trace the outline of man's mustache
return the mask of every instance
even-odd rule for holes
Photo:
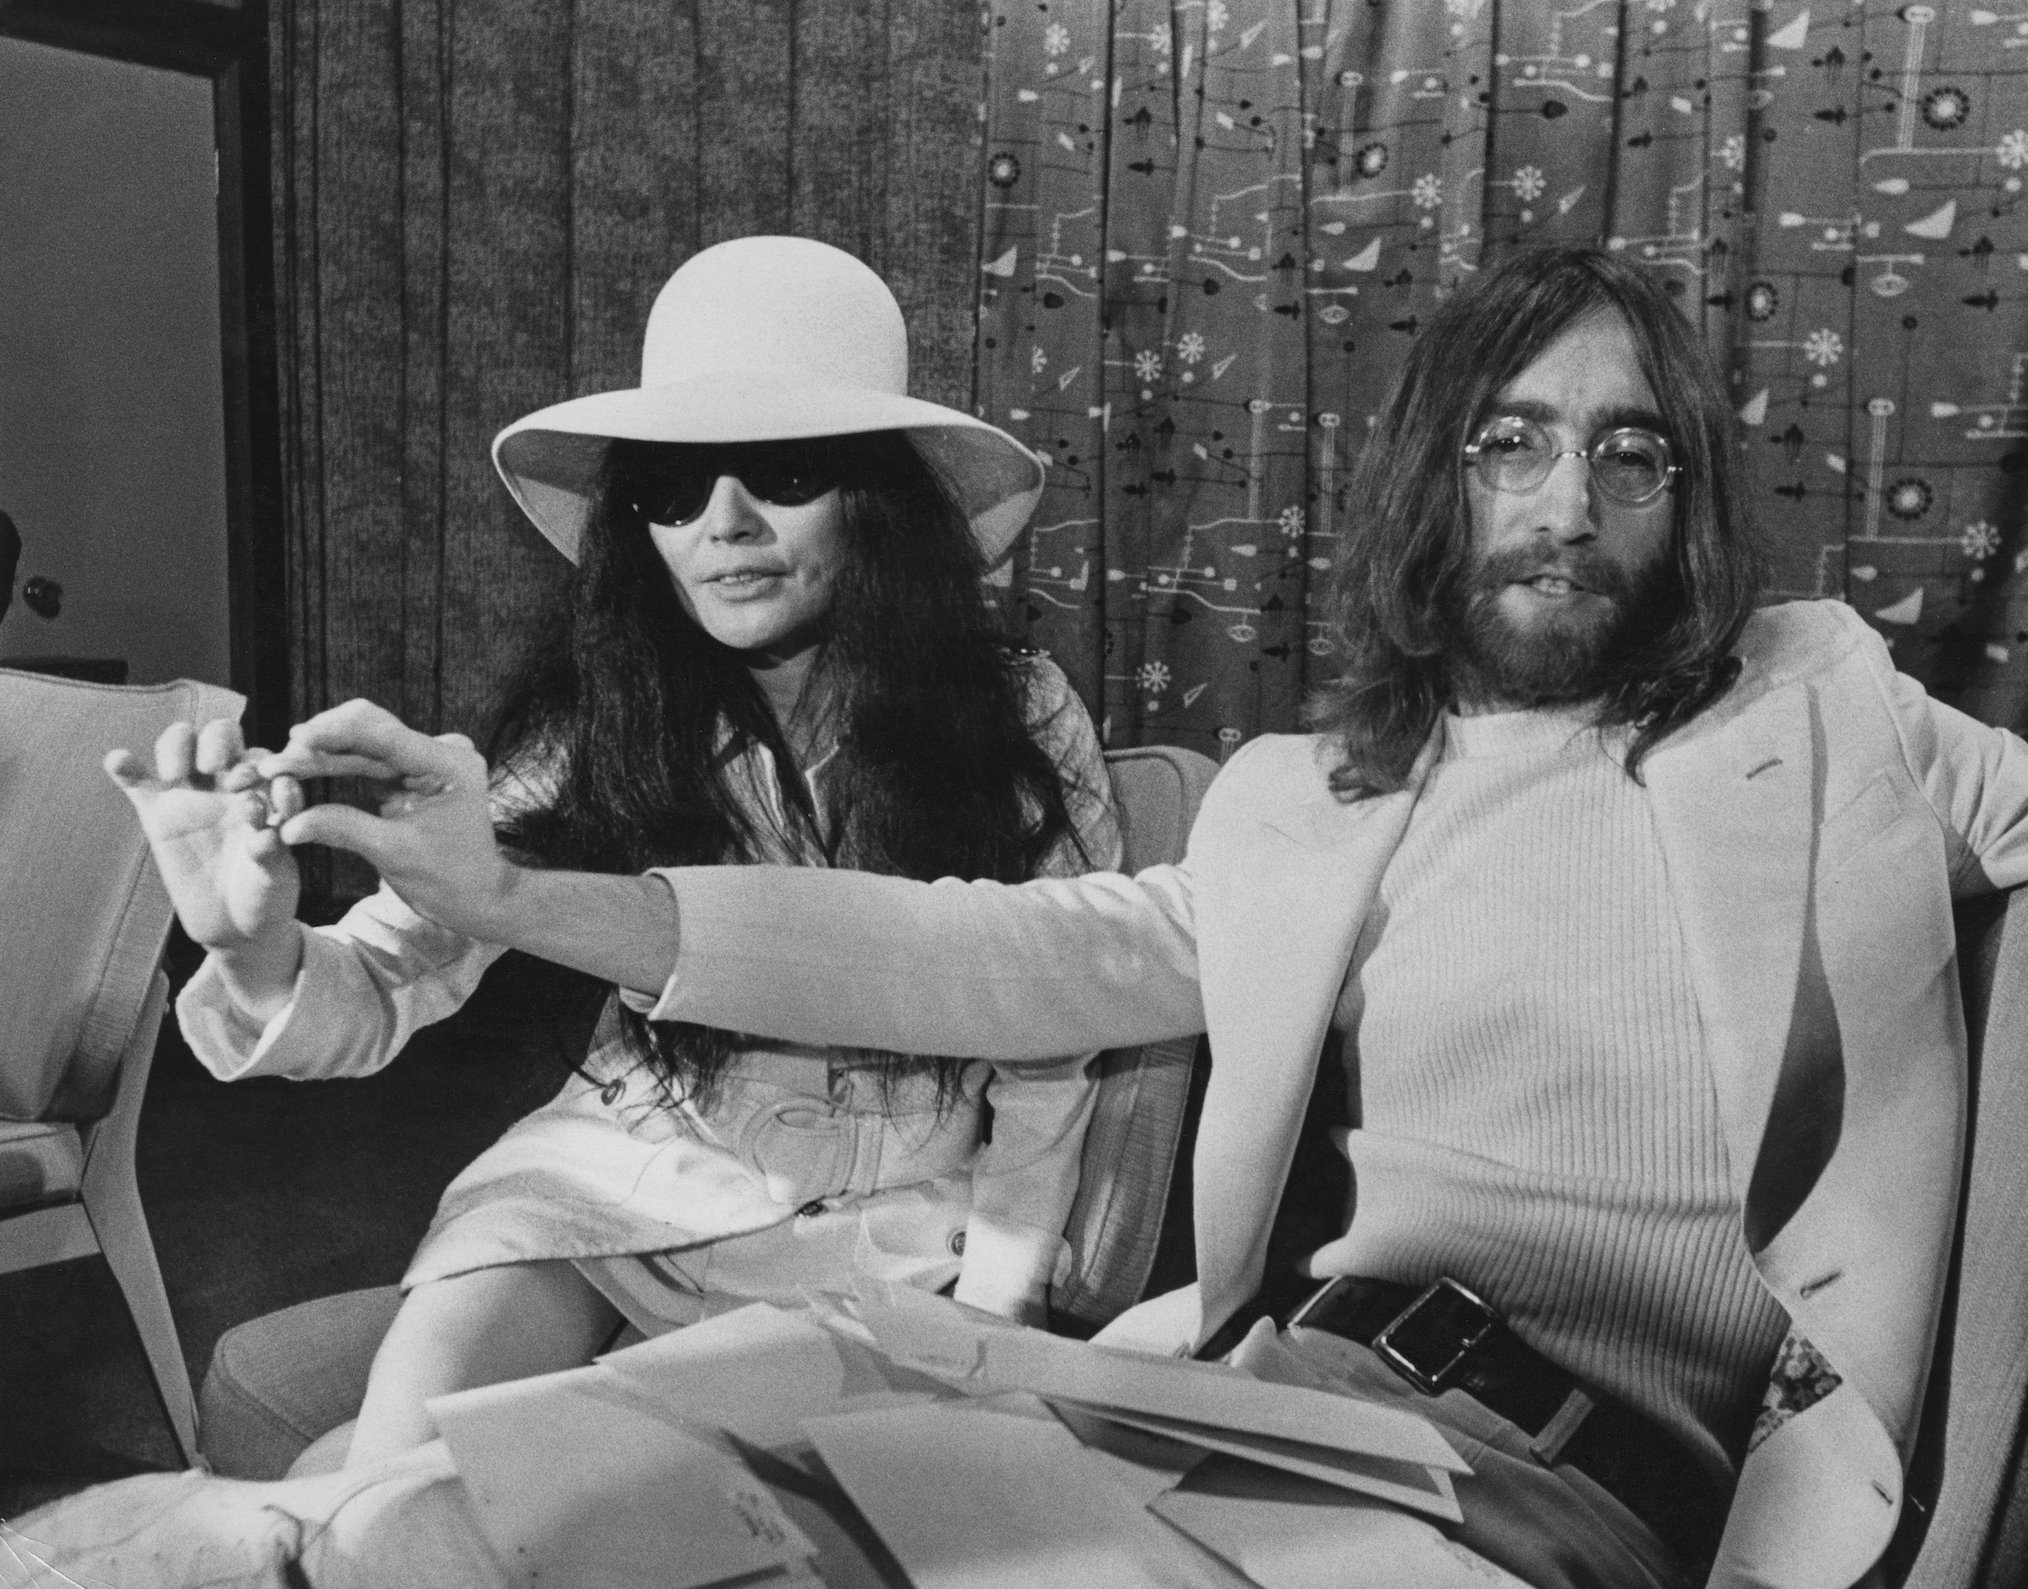
[[[1517,545],[1490,552],[1478,560],[1470,576],[1473,594],[1492,594],[1508,585],[1547,575],[1562,578],[1587,591],[1625,604],[1634,595],[1635,581],[1619,565],[1584,546],[1553,547],[1530,544]]]

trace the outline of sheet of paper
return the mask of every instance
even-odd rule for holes
[[[457,1464],[481,1530],[512,1583],[549,1589],[693,1589],[737,1576],[803,1566],[814,1549],[767,1490],[737,1459],[659,1414],[607,1370],[596,1366],[432,1399],[427,1405]]]
[[[854,1302],[854,1313],[882,1354],[894,1362],[976,1388],[984,1375],[986,1341],[999,1335],[1029,1333],[1022,1325],[964,1306],[942,1296],[907,1286],[864,1287]]]
[[[759,1302],[637,1344],[599,1359],[600,1367],[634,1385],[664,1408],[701,1423],[726,1430],[753,1445],[772,1450],[802,1443],[802,1419],[862,1405],[913,1404],[951,1393],[942,1383],[884,1362],[875,1352],[806,1318]]]
[[[813,1420],[806,1427],[825,1463],[900,1563],[915,1589],[1032,1589],[1038,1585],[1106,1585],[1110,1589],[1239,1589],[1246,1580],[1150,1513],[1139,1497],[1112,1483],[1104,1464],[1092,1462],[1073,1434],[1030,1397],[995,1397],[930,1406],[849,1413]]]
[[[1031,1391],[1047,1400],[1068,1400],[1085,1406],[1137,1412],[1414,1465],[1467,1473],[1471,1470],[1427,1419],[1412,1411],[1302,1387],[1264,1382],[1221,1366],[1114,1351],[1034,1331],[987,1334],[984,1340],[986,1378],[995,1385]]]
[[[1440,1469],[1331,1450],[1327,1448],[1116,1409],[1085,1408],[1089,1412],[1138,1429],[1198,1445],[1208,1451],[1224,1453],[1345,1490],[1354,1491],[1449,1521],[1462,1519],[1450,1473]]]
[[[1150,1503],[1152,1509],[1242,1571],[1263,1589],[1394,1589],[1409,1583],[1420,1589],[1527,1589],[1520,1579],[1445,1537],[1432,1523],[1394,1507],[1219,1458],[1196,1470],[1182,1486]]]
[[[1108,1416],[1061,1402],[1048,1404],[1052,1412],[1072,1431],[1091,1458],[1107,1464],[1112,1480],[1145,1503],[1175,1487],[1186,1475],[1213,1455],[1206,1447],[1121,1423]]]

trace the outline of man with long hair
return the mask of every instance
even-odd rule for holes
[[[1611,253],[1548,251],[1523,256],[1439,313],[1416,345],[1353,476],[1346,539],[1329,591],[1331,634],[1344,670],[1312,706],[1312,724],[1345,745],[1332,784],[1343,793],[1398,790],[1441,716],[1452,705],[1593,703],[1598,726],[1633,728],[1630,772],[1654,746],[1713,702],[1740,671],[1734,649],[1762,582],[1761,552],[1743,497],[1732,415],[1681,312],[1643,273]],[[1655,488],[1642,502],[1628,504],[1593,472],[1588,503],[1585,470],[1549,468],[1531,398],[1509,389],[1577,324],[1608,325],[1617,315],[1626,345],[1568,350],[1612,362],[1639,399],[1596,438],[1667,443],[1650,458],[1629,450],[1608,463]],[[1583,572],[1575,598],[1527,603],[1502,591],[1556,569]],[[1495,522],[1569,514],[1566,527],[1527,523],[1494,545]],[[1460,432],[1480,421],[1462,468]]]

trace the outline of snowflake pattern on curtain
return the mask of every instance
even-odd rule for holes
[[[1101,712],[1111,744],[1172,741],[1221,755],[1252,733],[1294,729],[1303,692],[1332,668],[1315,605],[1332,556],[1347,470],[1409,343],[1441,295],[1506,248],[1596,238],[1653,264],[1701,324],[1731,384],[1762,518],[1777,545],[1772,596],[1841,596],[1890,638],[1902,667],[1984,719],[2019,726],[2028,712],[2028,559],[2020,487],[2028,457],[2028,226],[2017,212],[2028,171],[2028,17],[1969,7],[1697,0],[1375,5],[1365,0],[993,0],[989,13],[978,408],[1048,456],[1050,489],[1008,576],[1034,642],[1051,650]]]

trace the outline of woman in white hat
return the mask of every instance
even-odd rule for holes
[[[584,1066],[556,1100],[516,1126],[452,1184],[405,1280],[406,1299],[376,1363],[348,1460],[358,1467],[429,1439],[428,1396],[587,1361],[625,1321],[651,1334],[747,1299],[784,1301],[870,1276],[938,1288],[1008,1316],[1039,1319],[1058,1260],[1092,1093],[1085,1057],[1000,1073],[985,1063],[789,1046],[653,1019],[671,953],[650,867],[720,858],[1004,880],[1116,865],[1119,840],[1093,729],[1055,666],[1005,646],[977,584],[1033,510],[1042,466],[1011,437],[960,412],[908,398],[901,314],[879,277],[848,255],[806,239],[750,238],[704,250],[670,278],[649,316],[641,387],[568,401],[508,426],[493,447],[502,478],[538,528],[577,566],[564,605],[519,672],[486,763],[458,735],[427,741],[359,701],[300,725],[279,757],[243,751],[233,724],[164,735],[154,775],[119,753],[107,765],[139,809],[188,932],[212,951],[177,1006],[190,1046],[217,1075],[359,1076],[386,1064],[415,1028],[457,1008],[506,946],[588,969],[615,986]],[[298,926],[290,845],[311,840],[356,849],[380,867],[384,887],[331,930]],[[299,778],[350,770],[397,782],[379,817],[337,806],[302,810]],[[406,747],[361,761],[360,742]]]

